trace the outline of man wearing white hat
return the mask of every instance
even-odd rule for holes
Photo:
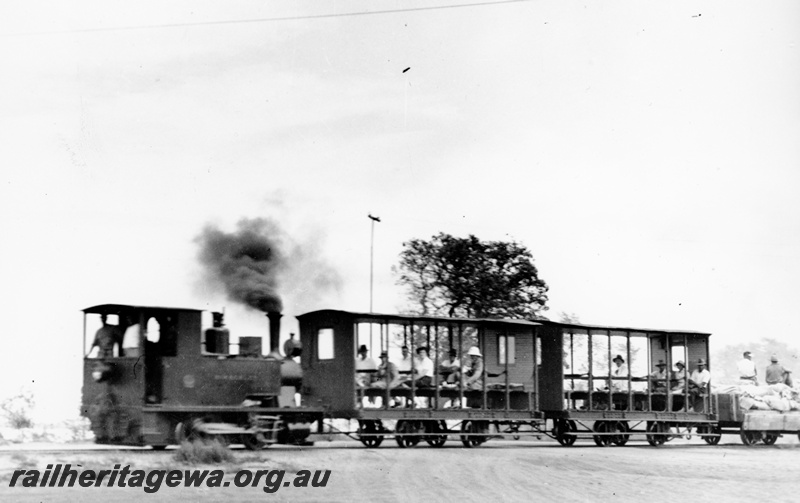
[[[674,386],[672,389],[673,392],[679,392],[684,390],[686,374],[685,364],[682,360],[678,360],[675,365],[677,370],[673,372],[672,379]]]
[[[467,353],[469,360],[465,366],[463,374],[467,379],[464,384],[466,389],[480,390],[483,386],[483,366],[482,355],[478,347],[472,346]]]

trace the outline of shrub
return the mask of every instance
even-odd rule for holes
[[[33,424],[30,414],[35,404],[33,393],[29,390],[21,390],[18,394],[4,400],[0,403],[0,407],[10,426],[16,429],[31,428]]]

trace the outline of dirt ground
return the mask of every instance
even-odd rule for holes
[[[156,452],[144,449],[79,451],[53,445],[6,446],[0,450],[0,501],[79,501],[83,503],[126,501],[370,501],[568,501],[572,502],[637,501],[797,501],[800,496],[800,444],[795,436],[782,438],[773,446],[744,447],[736,436],[725,436],[719,446],[708,446],[699,439],[677,439],[657,448],[636,440],[623,447],[596,447],[591,441],[581,440],[571,447],[563,447],[549,439],[527,441],[493,440],[475,449],[466,449],[454,438],[439,450],[423,444],[403,450],[390,440],[377,449],[367,449],[350,439],[317,442],[314,447],[293,447],[275,446],[257,453],[234,448],[234,464],[198,467],[226,470],[225,481],[231,481],[237,470],[286,470],[285,480],[291,480],[299,470],[332,470],[327,486],[314,488],[282,487],[270,495],[258,487],[187,488],[163,486],[150,495],[141,488],[119,487],[29,488],[9,486],[14,469],[44,469],[48,463],[80,464],[86,469],[112,469],[114,464],[131,465],[131,469],[191,469],[174,461],[174,451]]]

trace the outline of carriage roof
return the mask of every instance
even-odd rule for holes
[[[609,331],[632,332],[654,334],[688,335],[707,336],[712,335],[708,332],[685,330],[659,329],[639,328],[614,326],[592,325],[576,323],[568,323],[545,320],[539,320],[540,325],[568,328],[572,328],[586,330],[602,330]]]
[[[432,324],[444,327],[454,327],[466,325],[513,325],[521,327],[535,327],[541,324],[534,321],[515,319],[477,318],[465,318],[407,314],[396,314],[368,313],[327,309],[305,313],[296,317],[301,320],[306,317],[329,316],[343,316],[352,318],[354,323],[388,323],[401,325],[424,324]]]

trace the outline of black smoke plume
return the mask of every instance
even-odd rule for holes
[[[199,260],[204,266],[208,279],[223,286],[229,299],[263,312],[281,312],[283,307],[281,298],[278,293],[280,271],[286,266],[286,260],[281,251],[281,245],[285,239],[278,225],[269,219],[259,218],[255,219],[243,219],[238,222],[236,232],[226,233],[212,226],[206,226],[201,234],[196,240],[200,246]]]

